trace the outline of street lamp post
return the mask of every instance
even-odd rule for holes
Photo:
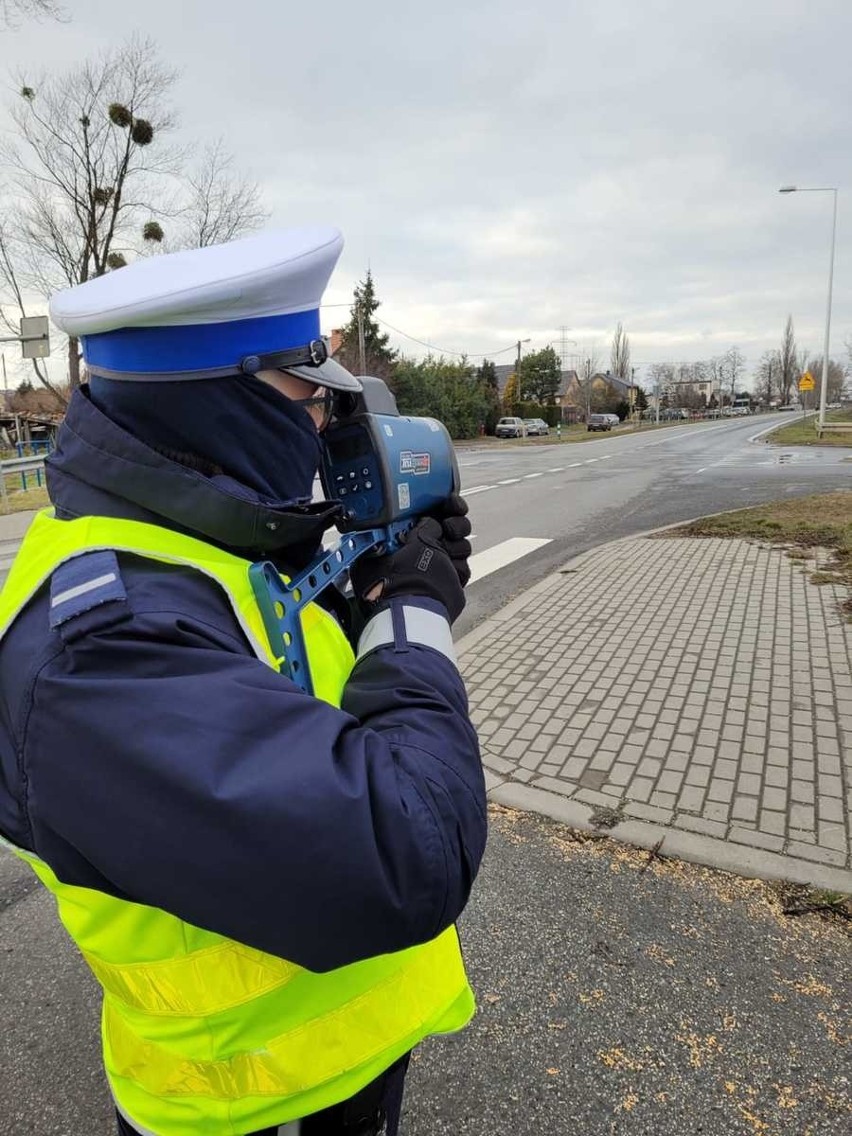
[[[516,376],[518,391],[519,402],[520,400],[520,389],[521,377],[520,372],[522,343],[523,344],[531,342],[530,337],[522,340],[518,340],[516,345],[517,347]]]
[[[828,192],[833,194],[833,213],[829,268],[826,316],[819,413],[817,430],[820,437],[824,429],[826,404],[827,400],[831,310],[832,306],[833,276],[835,249],[838,187],[809,187],[783,186],[779,188],[779,193],[806,192]]]

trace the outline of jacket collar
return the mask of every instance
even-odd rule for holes
[[[336,521],[341,507],[332,503],[283,502],[274,504],[260,500],[253,491],[226,476],[210,477],[170,460],[129,434],[93,405],[84,387],[74,392],[63,424],[58,433],[56,450],[47,460],[47,485],[59,516],[106,515],[157,523],[206,539],[228,549],[265,553],[319,543],[323,532]]]

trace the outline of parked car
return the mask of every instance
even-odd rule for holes
[[[612,426],[619,426],[621,421],[618,415],[614,413],[607,413],[606,416],[611,422]]]
[[[527,434],[531,436],[549,436],[549,426],[545,421],[539,418],[525,419],[523,424],[526,426]]]
[[[602,412],[601,414],[591,414],[588,419],[587,424],[587,431],[610,431],[612,428],[611,416]]]
[[[495,429],[495,436],[498,438],[521,438],[526,436],[527,431],[523,420],[519,417],[510,417],[502,417],[498,422]]]

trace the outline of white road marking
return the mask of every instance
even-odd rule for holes
[[[529,554],[550,543],[552,539],[544,538],[513,537],[470,557],[471,583],[481,579],[505,567],[524,556]]]
[[[535,473],[524,475],[524,479],[532,479],[540,477],[544,475],[544,471],[539,472]]]
[[[558,473],[564,471],[565,467],[553,467],[546,472],[551,473]]]
[[[591,464],[596,462],[600,460],[599,458],[591,458],[586,460],[584,464]]]
[[[520,477],[511,478],[502,480],[497,483],[500,485],[507,485],[517,483],[522,479]]]
[[[463,489],[463,495],[468,496],[480,492],[493,488],[493,486],[489,485],[478,485],[480,486],[475,486],[469,489]]]
[[[700,473],[726,463],[728,462],[728,458],[726,457],[712,463],[705,467],[701,467],[696,473]]]
[[[568,468],[575,468],[580,466],[584,463],[580,462],[574,462],[569,465]]]

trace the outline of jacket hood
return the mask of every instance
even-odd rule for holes
[[[145,403],[141,392],[130,398],[118,391],[109,412],[98,405],[92,391],[84,386],[74,392],[53,453],[46,461],[48,490],[59,516],[106,515],[162,524],[242,553],[286,552],[294,566],[308,562],[340,511],[338,504],[309,502],[322,445],[308,416],[301,407],[286,406],[287,414],[265,399],[266,385],[251,379],[263,392],[250,390],[246,399],[242,391],[185,406],[183,391],[178,398],[162,398],[155,392],[131,431],[116,419],[129,420],[134,400]],[[239,380],[227,379],[181,384],[125,384],[102,380],[101,386],[118,387],[237,385]],[[191,467],[167,454],[187,455],[207,471]],[[293,418],[302,413],[316,438],[311,442],[304,426]],[[188,424],[183,429],[173,415],[182,408]],[[276,402],[288,402],[269,388]],[[237,409],[228,415],[228,403]]]

